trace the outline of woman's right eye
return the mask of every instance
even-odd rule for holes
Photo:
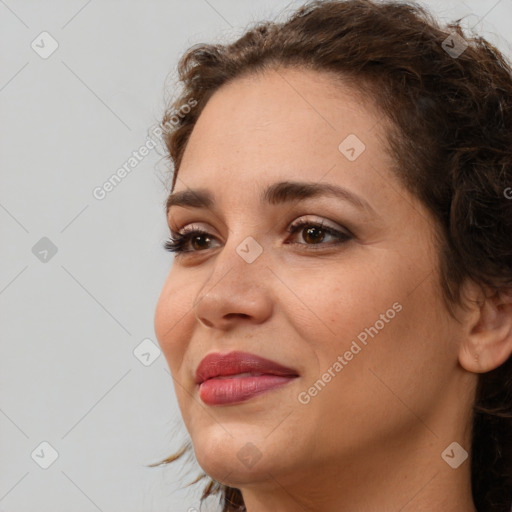
[[[178,254],[183,253],[196,252],[210,248],[205,246],[214,238],[209,233],[203,230],[194,228],[184,232],[185,233],[171,232],[171,236],[169,238],[164,244],[164,249],[170,252]],[[193,247],[191,250],[189,245]]]

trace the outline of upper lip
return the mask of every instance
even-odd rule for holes
[[[268,374],[282,376],[298,376],[296,370],[282,366],[278,363],[254,354],[237,351],[234,351],[226,354],[212,353],[203,358],[197,368],[195,382],[199,384],[209,379],[221,376],[229,376],[249,372],[257,374]]]

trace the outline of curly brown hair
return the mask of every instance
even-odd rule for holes
[[[164,139],[174,171],[171,190],[174,186],[188,140],[198,118],[212,94],[223,85],[242,76],[286,67],[303,68],[332,73],[357,85],[358,89],[373,99],[394,128],[387,135],[387,143],[396,163],[396,173],[406,187],[430,209],[440,224],[440,283],[447,306],[462,304],[461,286],[468,278],[492,293],[512,289],[512,202],[505,192],[512,184],[512,73],[510,65],[499,51],[482,37],[467,35],[458,21],[442,27],[424,8],[412,3],[364,0],[316,0],[300,8],[284,22],[266,22],[255,25],[232,44],[200,44],[189,49],[180,60],[178,69],[183,91],[167,110],[162,120]],[[510,512],[512,499],[512,357],[496,369],[480,375],[474,404],[471,461],[473,499],[480,512]],[[223,512],[245,510],[241,492],[210,479],[201,499],[219,494]],[[197,105],[175,123],[170,120],[180,106],[191,102]],[[151,466],[172,462],[192,448],[188,442],[179,452]],[[460,56],[447,51],[446,40],[451,48],[455,41],[464,42]]]

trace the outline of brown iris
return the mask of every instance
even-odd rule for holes
[[[208,245],[211,241],[211,240],[207,235],[201,234],[193,237],[190,241],[191,247],[192,245],[193,250],[197,250],[208,249]]]
[[[320,242],[324,239],[325,235],[325,231],[321,228],[316,226],[312,226],[302,231],[306,233],[302,237],[306,242],[310,241],[315,244]]]

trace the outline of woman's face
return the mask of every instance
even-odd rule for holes
[[[464,446],[467,440],[463,417],[470,404],[474,381],[457,364],[457,349],[464,330],[449,315],[442,301],[434,240],[435,224],[427,210],[404,188],[391,171],[392,161],[384,147],[385,127],[382,116],[352,90],[317,72],[291,69],[236,80],[218,90],[209,101],[190,136],[173,193],[194,191],[193,199],[207,193],[211,201],[177,201],[169,207],[168,222],[174,232],[201,230],[209,234],[193,236],[175,259],[160,296],[155,315],[155,331],[173,376],[179,405],[200,466],[216,480],[235,487],[283,485],[290,489],[315,482],[317,490],[343,478],[341,469],[349,467],[353,475],[374,475],[380,465],[396,465],[403,470],[428,466],[430,472],[450,470],[440,454],[453,440]],[[248,352],[293,370],[287,378],[263,364],[227,380],[237,366],[209,365],[215,375],[203,384],[196,383],[196,369],[206,355]]]

